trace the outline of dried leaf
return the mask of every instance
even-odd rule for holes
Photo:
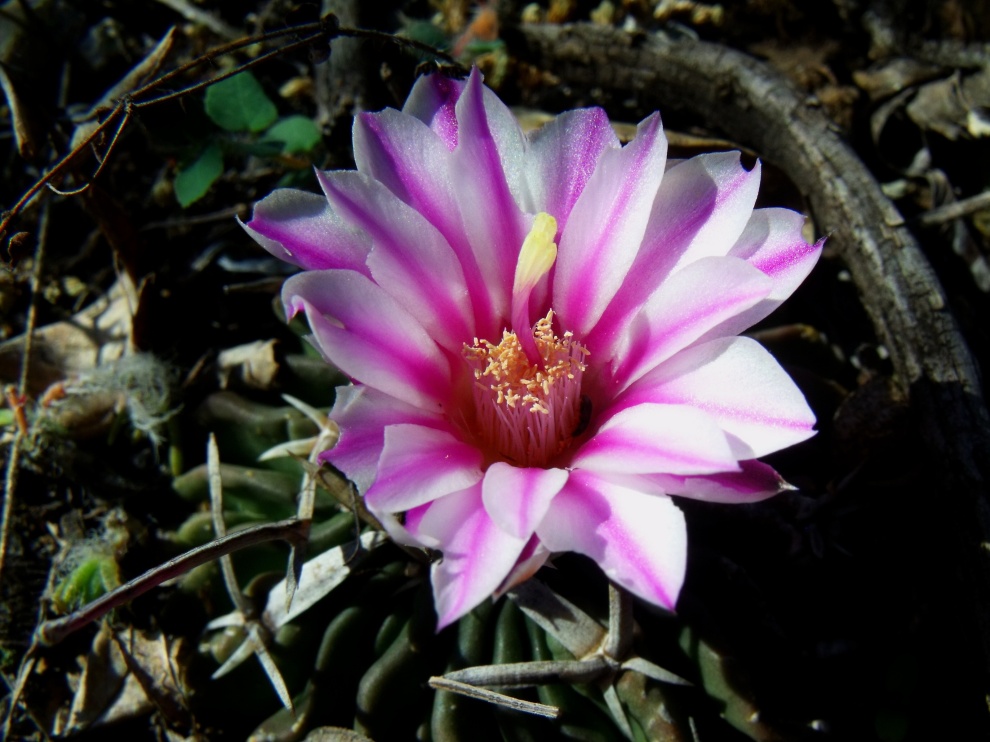
[[[32,346],[31,371],[26,392],[31,396],[39,396],[50,385],[76,373],[87,371],[122,357],[128,347],[131,332],[134,307],[121,283],[117,281],[105,296],[101,297],[67,321],[53,323],[35,331]],[[11,382],[19,377],[25,342],[24,335],[0,343],[0,380]]]
[[[976,136],[982,132],[982,127],[974,127],[970,113],[990,109],[990,68],[964,76],[956,74],[951,77],[929,83],[920,87],[916,96],[906,107],[907,115],[922,129],[936,132],[951,140]]]
[[[899,57],[876,64],[866,70],[856,70],[851,74],[857,86],[867,94],[871,101],[879,101],[933,79],[939,72],[938,68],[911,58]]]
[[[336,727],[321,727],[311,731],[304,739],[304,742],[373,742],[368,737],[352,730]]]
[[[190,717],[187,706],[183,666],[180,658],[186,650],[181,639],[172,641],[160,633],[152,633],[130,628],[113,634],[113,638],[130,672],[129,680],[138,683],[144,694],[173,726],[189,727]]]
[[[127,707],[136,713],[147,711],[150,705],[142,692],[141,698],[135,699],[132,691],[120,694],[129,671],[122,654],[114,642],[109,628],[104,624],[94,639],[89,654],[79,660],[82,670],[64,729],[52,730],[56,736],[78,733],[89,728],[101,718],[122,694]]]
[[[575,657],[579,659],[592,655],[602,647],[606,633],[604,628],[576,606],[554,592],[543,583],[535,579],[530,579],[506,593],[523,611],[532,620],[561,644]]]
[[[361,535],[357,541],[333,548],[307,561],[303,566],[291,607],[286,606],[286,580],[280,581],[269,590],[266,606],[260,620],[272,634],[314,605],[344,581],[362,557],[388,541],[388,537],[382,532],[370,531]],[[214,676],[227,673],[249,657],[255,650],[256,646],[249,637],[227,660]],[[235,612],[212,620],[206,627],[211,630],[234,625],[244,625],[243,613]]]
[[[286,587],[284,581],[278,583],[270,591],[266,607],[262,615],[263,622],[273,631],[300,615],[330,592],[346,578],[361,555],[370,552],[389,540],[382,532],[373,531],[362,534],[358,540],[329,550],[307,561],[303,567],[291,609],[286,609],[285,593]]]
[[[225,389],[233,384],[263,390],[271,389],[280,368],[276,354],[277,339],[256,341],[224,350],[219,355],[217,362],[219,381],[221,388]]]

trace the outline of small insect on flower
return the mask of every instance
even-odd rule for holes
[[[319,173],[324,196],[279,189],[258,204],[245,228],[267,250],[304,270],[283,285],[287,315],[306,314],[316,347],[354,382],[339,389],[331,416],[340,427],[340,442],[323,457],[353,480],[371,511],[397,540],[443,552],[431,571],[440,628],[534,573],[553,552],[572,551],[590,556],[612,580],[649,602],[673,610],[684,579],[687,551],[685,521],[672,495],[726,503],[753,502],[776,494],[784,481],[758,458],[811,437],[815,420],[801,392],[764,348],[739,333],[766,316],[793,292],[817,262],[822,246],[802,239],[803,216],[784,209],[754,209],[761,167],[743,168],[738,153],[714,153],[670,164],[659,114],[644,119],[631,142],[621,145],[602,109],[569,110],[528,136],[475,69],[465,82],[434,75],[418,80],[403,109],[359,114],[353,129],[356,170]]]
[[[592,409],[592,404],[591,399],[588,395],[584,394],[579,398],[578,420],[576,425],[571,434],[572,439],[578,437],[587,429],[591,419]]]

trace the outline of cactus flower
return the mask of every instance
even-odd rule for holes
[[[434,75],[419,79],[402,109],[358,114],[352,129],[356,170],[318,173],[324,195],[279,189],[257,204],[246,229],[265,249],[304,270],[286,281],[282,296],[288,314],[305,313],[315,346],[354,383],[338,389],[331,416],[340,427],[339,443],[323,457],[350,478],[395,539],[443,552],[431,574],[440,628],[532,574],[554,552],[574,551],[591,557],[612,581],[651,603],[673,610],[684,579],[687,550],[685,520],[673,496],[740,504],[770,497],[785,485],[777,473],[758,458],[813,436],[814,417],[799,389],[764,348],[739,333],[772,312],[810,272],[822,249],[802,239],[803,216],[781,208],[754,209],[761,168],[744,169],[738,153],[707,154],[676,162],[666,160],[667,144],[658,113],[642,121],[633,140],[621,146],[602,109],[566,111],[529,136],[475,70],[465,82]]]

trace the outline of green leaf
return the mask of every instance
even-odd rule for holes
[[[246,71],[210,86],[205,94],[205,110],[210,119],[223,129],[234,132],[248,131],[258,133],[269,127],[277,117],[277,110],[274,103],[266,96],[259,82],[250,72]]]
[[[224,152],[230,156],[252,156],[266,158],[273,158],[279,156],[282,152],[283,147],[282,142],[273,140],[260,140],[254,142],[242,141],[228,141],[224,142]]]
[[[176,197],[180,205],[185,208],[204,196],[215,181],[219,178],[223,171],[223,161],[221,149],[216,143],[212,143],[203,151],[197,159],[188,165],[179,169],[174,182],[174,189]]]
[[[405,23],[402,34],[408,38],[433,47],[439,50],[448,50],[450,47],[450,41],[441,29],[429,21],[414,21]]]
[[[321,131],[313,120],[305,116],[296,115],[280,119],[264,136],[261,141],[272,141],[282,143],[282,154],[298,154],[310,152],[321,140]]]

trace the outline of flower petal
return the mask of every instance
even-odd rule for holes
[[[551,501],[567,480],[568,472],[562,469],[519,468],[503,462],[495,462],[485,472],[482,489],[483,502],[490,517],[502,529],[515,537],[528,539],[544,516]]]
[[[435,550],[440,550],[441,544],[433,538],[423,535],[415,535],[406,527],[410,523],[417,523],[416,512],[428,510],[429,505],[423,505],[415,510],[405,513],[400,520],[400,514],[380,513],[375,516],[393,542],[402,546]]]
[[[549,511],[537,531],[540,540],[550,551],[574,551],[592,558],[611,580],[651,603],[673,610],[683,582],[686,568],[687,534],[683,515],[668,496],[642,493],[588,472],[574,472],[560,493],[554,498]]]
[[[643,404],[622,409],[611,415],[574,456],[570,466],[576,469],[633,474],[661,472],[683,475],[702,474],[737,470],[738,466],[725,435],[711,417],[702,411],[685,406],[661,404]]]
[[[376,113],[362,113],[355,117],[353,129],[354,156],[358,171],[379,181],[401,200],[414,208],[445,234],[453,231],[453,224],[460,226],[454,196],[449,183],[450,152],[439,137],[420,120],[390,108]]]
[[[365,497],[366,504],[373,513],[394,513],[408,510],[454,492],[469,488],[482,479],[482,455],[478,449],[461,441],[450,432],[411,424],[399,424],[386,427],[384,431],[384,447],[380,457],[378,475]]]
[[[551,553],[543,545],[535,535],[530,538],[523,551],[518,558],[516,563],[508,575],[493,594],[493,600],[497,600],[506,592],[533,576],[546,563]]]
[[[468,289],[459,264],[451,248],[433,226],[417,211],[399,199],[383,186],[367,176],[353,172],[333,172],[318,175],[328,199],[341,216],[364,231],[371,238],[374,247],[367,261],[374,281],[394,298],[413,316],[417,318],[429,335],[443,347],[458,353],[466,339],[474,336],[473,315]]]
[[[487,125],[495,146],[509,190],[516,204],[521,207],[528,199],[528,185],[525,170],[531,166],[529,161],[530,155],[527,139],[523,132],[516,116],[494,91],[481,83],[482,77],[480,72],[475,71],[483,100]]]
[[[685,350],[666,361],[629,388],[616,403],[618,408],[633,407],[646,403],[683,405],[704,411],[727,433],[735,456],[740,459],[757,458],[808,439],[814,435],[815,417],[800,390],[772,356],[754,340],[742,336],[713,340]]]
[[[690,264],[667,279],[628,325],[627,334],[616,351],[615,389],[620,390],[677,352],[696,341],[712,328],[756,304],[767,296],[772,286],[771,279],[741,259],[725,257],[708,257]]]
[[[620,144],[606,114],[600,107],[569,111],[561,114],[540,128],[531,138],[528,155],[528,166],[523,170],[527,180],[529,199],[524,208],[531,212],[546,212],[557,218],[559,234],[563,232],[571,212],[593,173],[597,162],[604,152],[610,149],[619,150]]]
[[[468,297],[481,327],[494,327],[496,322],[486,278],[479,267],[458,207],[458,197],[451,175],[454,159],[445,143],[419,119],[390,109],[377,113],[363,113],[354,119],[354,154],[359,171],[381,182],[397,197],[424,217],[442,236],[457,256],[468,290]],[[449,113],[453,114],[453,102]]]
[[[758,190],[761,169],[759,163],[749,172],[742,167],[738,152],[699,155],[679,163],[666,172],[660,185],[636,259],[593,335],[584,338],[600,352],[612,348],[624,334],[626,323],[674,270],[704,257],[726,255],[741,233],[750,217]]]
[[[622,283],[637,254],[646,229],[651,207],[663,177],[667,146],[658,114],[653,114],[639,125],[635,139],[621,149],[606,149],[599,158],[595,169],[575,204],[562,234],[553,286],[555,308],[567,329],[584,338],[598,321]]]
[[[447,424],[439,414],[432,414],[374,389],[364,386],[337,387],[335,401],[329,417],[336,422],[341,431],[339,440],[333,448],[320,455],[320,461],[329,461],[350,479],[362,494],[368,490],[378,474],[378,464],[384,445],[384,430],[386,426],[404,423],[442,428]]]
[[[255,205],[252,218],[247,224],[241,222],[242,227],[263,247],[276,257],[308,270],[342,268],[368,274],[364,264],[372,243],[365,235],[346,224],[323,197],[312,193],[291,189],[277,189]]]
[[[728,254],[743,259],[773,279],[772,289],[767,298],[711,331],[707,336],[712,337],[738,334],[766,317],[791,295],[810,273],[820,257],[825,237],[812,245],[807,243],[803,236],[804,215],[786,209],[774,208],[755,210],[744,231]]]
[[[464,81],[452,79],[441,75],[421,76],[414,85],[403,107],[402,112],[418,119],[427,125],[445,144],[449,150],[453,150],[458,142],[458,127],[455,107],[465,85]]]
[[[509,156],[507,149],[521,148],[522,136],[516,123],[490,118],[486,109],[485,91],[479,73],[474,70],[456,106],[458,121],[459,141],[455,151],[451,175],[465,232],[471,247],[477,269],[484,278],[487,292],[491,299],[492,320],[486,327],[478,317],[480,337],[495,337],[506,325],[510,311],[510,295],[519,251],[533,219],[525,217],[511,191],[503,160]],[[516,143],[512,143],[514,133],[505,130],[509,126],[513,126]],[[465,267],[467,274],[473,270]]]
[[[761,165],[758,161],[751,171],[742,166],[739,151],[700,155],[686,160],[666,173],[644,241],[644,250],[660,254],[651,256],[666,268],[661,275],[671,273],[678,268],[704,257],[726,255],[744,229],[753,211],[761,177]]]
[[[449,365],[434,342],[414,318],[380,287],[368,278],[351,270],[308,271],[289,278],[283,286],[282,296],[287,315],[293,316],[301,310],[305,311],[317,345],[327,359],[352,378],[405,402],[432,412],[437,411],[450,395],[450,376]]]
[[[488,515],[482,501],[481,482],[474,487],[448,495],[430,504],[422,517],[411,523],[407,518],[407,528],[417,536],[434,539],[442,545],[443,557],[441,562],[433,565],[431,572],[435,603],[438,615],[438,630],[455,621],[493,594],[516,564],[529,539],[519,539],[498,528]]]
[[[737,504],[757,502],[773,496],[790,487],[773,468],[757,460],[739,461],[741,470],[737,472],[730,472],[694,477],[681,477],[663,474],[643,475],[669,494],[710,502]]]

